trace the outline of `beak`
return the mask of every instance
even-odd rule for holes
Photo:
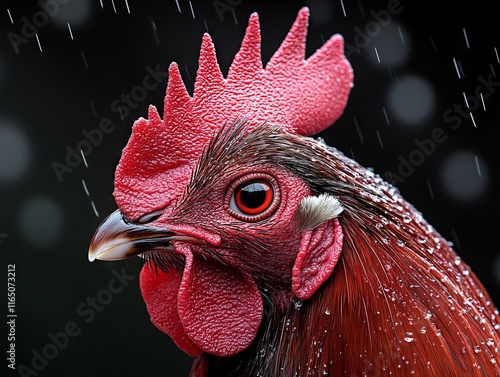
[[[186,237],[175,233],[166,229],[138,224],[126,221],[120,211],[116,210],[103,221],[96,231],[91,241],[89,249],[88,257],[91,262],[96,259],[112,261],[125,259],[134,256],[153,251],[172,251],[174,250],[170,243],[174,239],[185,239]]]

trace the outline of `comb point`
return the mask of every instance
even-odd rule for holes
[[[202,93],[209,93],[212,88],[221,88],[224,84],[224,78],[217,61],[215,47],[212,41],[211,37],[208,33],[204,33],[199,57],[199,65],[196,77],[194,88],[193,98],[197,98]]]
[[[174,61],[169,67],[169,74],[167,87],[166,91],[166,95],[164,101],[164,119],[170,118],[173,116],[173,112],[180,108],[184,108],[191,99],[182,79],[178,66]]]
[[[309,13],[309,7],[302,7],[300,10],[291,28],[278,49],[273,55],[267,65],[266,70],[277,72],[281,71],[294,64],[295,65],[299,64],[305,60],[306,40],[308,27]]]
[[[255,12],[251,14],[246,31],[239,50],[235,57],[229,69],[227,77],[228,81],[237,81],[245,78],[250,79],[254,78],[256,74],[261,73],[263,68],[262,64],[261,49],[261,34],[258,14]]]
[[[149,105],[148,110],[148,121],[154,123],[158,123],[162,122],[161,118],[155,106],[153,105]]]

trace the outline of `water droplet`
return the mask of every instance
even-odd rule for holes
[[[298,310],[302,307],[303,301],[301,300],[295,300],[294,302],[294,306],[296,310]]]
[[[414,340],[413,333],[411,332],[407,332],[405,338],[403,339],[407,342],[412,342]]]
[[[425,243],[426,242],[426,238],[420,235],[418,235],[417,238],[417,242],[421,244]]]
[[[325,146],[327,146],[327,145],[324,138],[320,137],[318,137],[317,136],[316,141],[319,143]]]
[[[474,351],[476,354],[481,352],[481,348],[480,345],[476,345],[475,347],[474,345]]]
[[[403,240],[399,239],[397,241],[397,245],[401,247],[402,247],[406,244],[405,243]]]
[[[406,223],[410,223],[412,220],[411,216],[406,214],[403,217],[403,222]]]
[[[325,313],[326,315],[330,315],[331,313],[329,308],[326,308]]]
[[[422,328],[421,326],[420,332],[421,334],[425,334],[426,332],[427,331],[425,326],[423,326]]]
[[[430,319],[432,315],[433,314],[429,311],[428,310],[424,317],[426,319]]]

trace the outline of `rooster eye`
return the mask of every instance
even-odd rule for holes
[[[279,191],[275,180],[271,176],[256,174],[252,174],[243,177],[233,182],[229,188],[229,198],[228,209],[231,215],[243,221],[254,222],[262,220],[270,216],[278,206],[279,202]]]

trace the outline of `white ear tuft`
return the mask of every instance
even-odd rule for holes
[[[344,209],[339,201],[336,197],[326,194],[322,194],[318,196],[311,196],[303,198],[298,208],[297,217],[298,215],[298,222],[300,230],[310,230],[314,229],[326,221],[337,217]]]

